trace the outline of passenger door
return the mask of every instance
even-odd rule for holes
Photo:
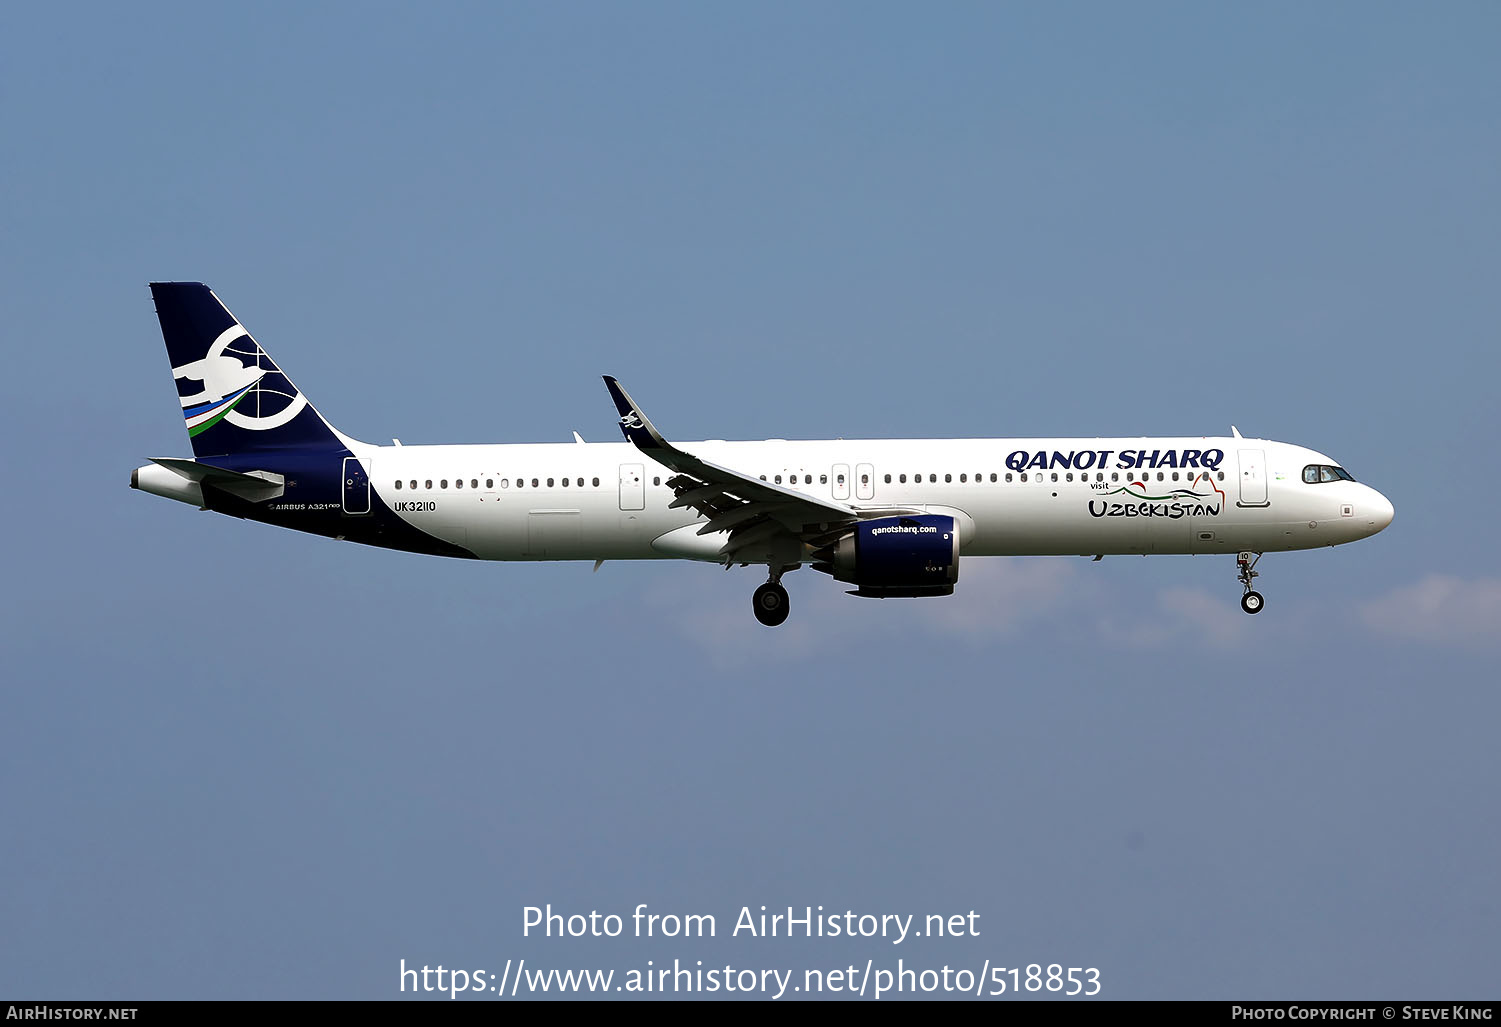
[[[1240,474],[1239,505],[1260,507],[1268,505],[1264,450],[1238,450],[1238,458]]]
[[[369,479],[358,458],[348,457],[343,460],[342,471],[342,508],[344,513],[354,515],[370,514],[371,510],[370,486]]]

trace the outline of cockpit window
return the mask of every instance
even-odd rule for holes
[[[1303,481],[1310,484],[1336,482],[1341,480],[1350,481],[1355,481],[1352,475],[1341,467],[1329,465],[1307,465],[1303,470]]]

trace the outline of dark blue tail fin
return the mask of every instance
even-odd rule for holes
[[[195,456],[200,458],[254,451],[296,449],[344,449],[344,442],[205,284],[197,283],[154,283],[150,284]]]

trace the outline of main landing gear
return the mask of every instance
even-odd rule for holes
[[[1244,592],[1240,605],[1245,613],[1254,614],[1260,612],[1264,605],[1264,598],[1261,593],[1252,589],[1252,580],[1260,575],[1254,568],[1263,554],[1242,551],[1237,556],[1238,579],[1243,584]]]
[[[787,591],[780,583],[782,571],[773,571],[769,580],[754,591],[753,598],[753,607],[756,618],[761,624],[771,627],[780,625],[787,619],[789,612],[789,599]]]

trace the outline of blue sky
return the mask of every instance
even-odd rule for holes
[[[1106,998],[1494,997],[1501,921],[1496,801],[1501,562],[1489,537],[1496,506],[1500,84],[1495,5],[822,5],[33,5],[7,13],[3,35],[5,404],[11,550],[2,607],[8,707],[0,723],[0,995],[48,998],[392,998],[407,965],[640,968],[676,958],[752,969],[1055,963],[1099,967]],[[188,453],[146,282],[207,281],[338,427],[367,441],[490,442],[613,438],[614,415],[598,374],[615,373],[677,439],[1209,434],[1240,430],[1325,451],[1394,500],[1393,527],[1364,543],[1262,560],[1266,612],[1244,618],[1229,559],[967,561],[951,601],[860,603],[811,571],[792,576],[793,620],[767,633],[746,609],[755,574],[676,564],[482,565],[374,551],[194,512],[125,487],[145,457]],[[742,905],[882,913],[980,913],[980,938],[911,941],[728,938]],[[523,938],[523,906],[627,914],[642,901],[654,911],[715,914],[719,937],[688,941]]]

